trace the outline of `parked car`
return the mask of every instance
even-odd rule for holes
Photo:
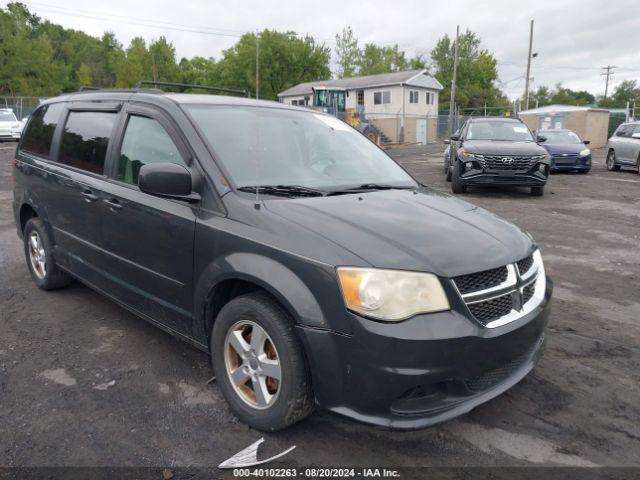
[[[17,119],[14,113],[11,109],[0,109],[0,141],[5,140],[14,140],[16,141],[20,139],[22,128],[22,124]]]
[[[446,143],[450,143],[450,155],[445,161],[445,173],[447,181],[451,181],[453,193],[465,193],[468,186],[486,186],[507,185],[526,186],[531,188],[531,195],[542,196],[549,172],[549,153],[535,141],[544,142],[544,137],[535,139],[526,125],[521,120],[499,117],[470,118]]]
[[[640,174],[640,121],[624,123],[619,126],[609,140],[607,146],[607,154],[606,165],[608,170],[613,171],[620,170],[621,167],[630,167],[637,168]]]
[[[31,116],[16,153],[13,205],[18,234],[23,240],[27,264],[35,284],[45,290],[60,288],[76,278],[151,323],[211,354],[216,380],[234,414],[257,430],[279,430],[307,417],[316,405],[362,422],[392,428],[418,428],[451,419],[504,392],[525,377],[540,357],[552,288],[539,250],[531,236],[498,216],[420,184],[382,150],[345,123],[329,115],[272,102],[221,96],[177,94],[137,90],[80,92],[47,100]]]
[[[580,173],[588,173],[591,168],[592,159],[591,150],[585,146],[591,143],[587,140],[583,140],[573,131],[566,129],[554,129],[537,132],[546,139],[542,145],[550,155],[550,172],[572,171],[576,171]]]

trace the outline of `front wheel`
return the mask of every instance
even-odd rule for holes
[[[615,152],[614,150],[610,150],[607,156],[606,163],[607,170],[612,171],[616,171],[620,170],[620,165],[616,163],[616,157]]]
[[[534,186],[533,188],[532,186],[530,192],[531,196],[543,196],[544,192],[544,186]]]
[[[211,338],[212,363],[220,388],[232,411],[240,420],[252,427],[264,431],[274,431],[283,429],[307,417],[312,411],[314,406],[309,373],[301,346],[295,333],[293,320],[275,301],[265,294],[253,293],[235,298],[223,307],[215,320]]]
[[[467,186],[463,184],[460,175],[460,161],[455,161],[452,167],[451,180],[451,184],[452,192],[457,194],[461,194],[467,192]]]

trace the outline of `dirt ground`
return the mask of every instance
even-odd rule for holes
[[[413,432],[391,432],[356,424],[322,412],[281,433],[266,435],[244,426],[231,415],[216,384],[206,384],[211,375],[207,356],[139,319],[80,284],[56,292],[40,292],[31,281],[11,213],[11,159],[16,144],[0,143],[0,466],[214,466],[264,436],[264,456],[297,446],[285,459],[286,465],[399,466],[509,465],[640,466],[640,176],[634,172],[606,172],[602,151],[596,154],[594,167],[588,175],[568,174],[552,175],[543,198],[529,197],[527,189],[471,190],[464,198],[506,218],[529,231],[540,244],[549,274],[555,282],[552,317],[547,331],[547,351],[536,369],[515,388],[459,419],[437,427]],[[442,170],[440,145],[391,151],[420,181],[449,192]]]

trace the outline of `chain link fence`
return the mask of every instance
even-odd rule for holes
[[[0,108],[8,108],[12,110],[19,121],[29,116],[40,104],[46,98],[42,97],[8,96],[0,96]]]

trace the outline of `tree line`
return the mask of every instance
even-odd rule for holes
[[[163,35],[149,43],[141,37],[133,38],[125,48],[112,33],[107,31],[99,38],[43,20],[29,10],[25,4],[13,2],[0,9],[0,96],[50,96],[77,90],[83,86],[129,88],[141,80],[167,81],[203,85],[212,85],[256,91],[256,51],[259,47],[260,65],[260,98],[276,99],[278,93],[299,83],[331,78],[331,59],[334,52],[337,66],[336,76],[343,77],[428,68],[445,88],[440,95],[442,108],[447,108],[453,69],[454,41],[447,34],[440,38],[429,55],[421,54],[411,58],[396,45],[361,44],[349,26],[337,34],[334,51],[310,36],[301,36],[292,31],[280,32],[266,29],[258,33],[246,33],[231,47],[223,51],[219,58],[197,56],[178,60],[174,45]],[[469,30],[460,35],[456,103],[461,108],[481,108],[485,105],[508,109],[511,103],[499,87],[497,61],[493,54],[483,47],[477,34]],[[530,105],[542,106],[551,103],[592,104],[599,100],[588,92],[568,90],[559,84],[553,89],[541,86],[530,95]],[[640,99],[640,89],[634,80],[620,83],[603,105],[610,107],[624,107],[628,100]]]

